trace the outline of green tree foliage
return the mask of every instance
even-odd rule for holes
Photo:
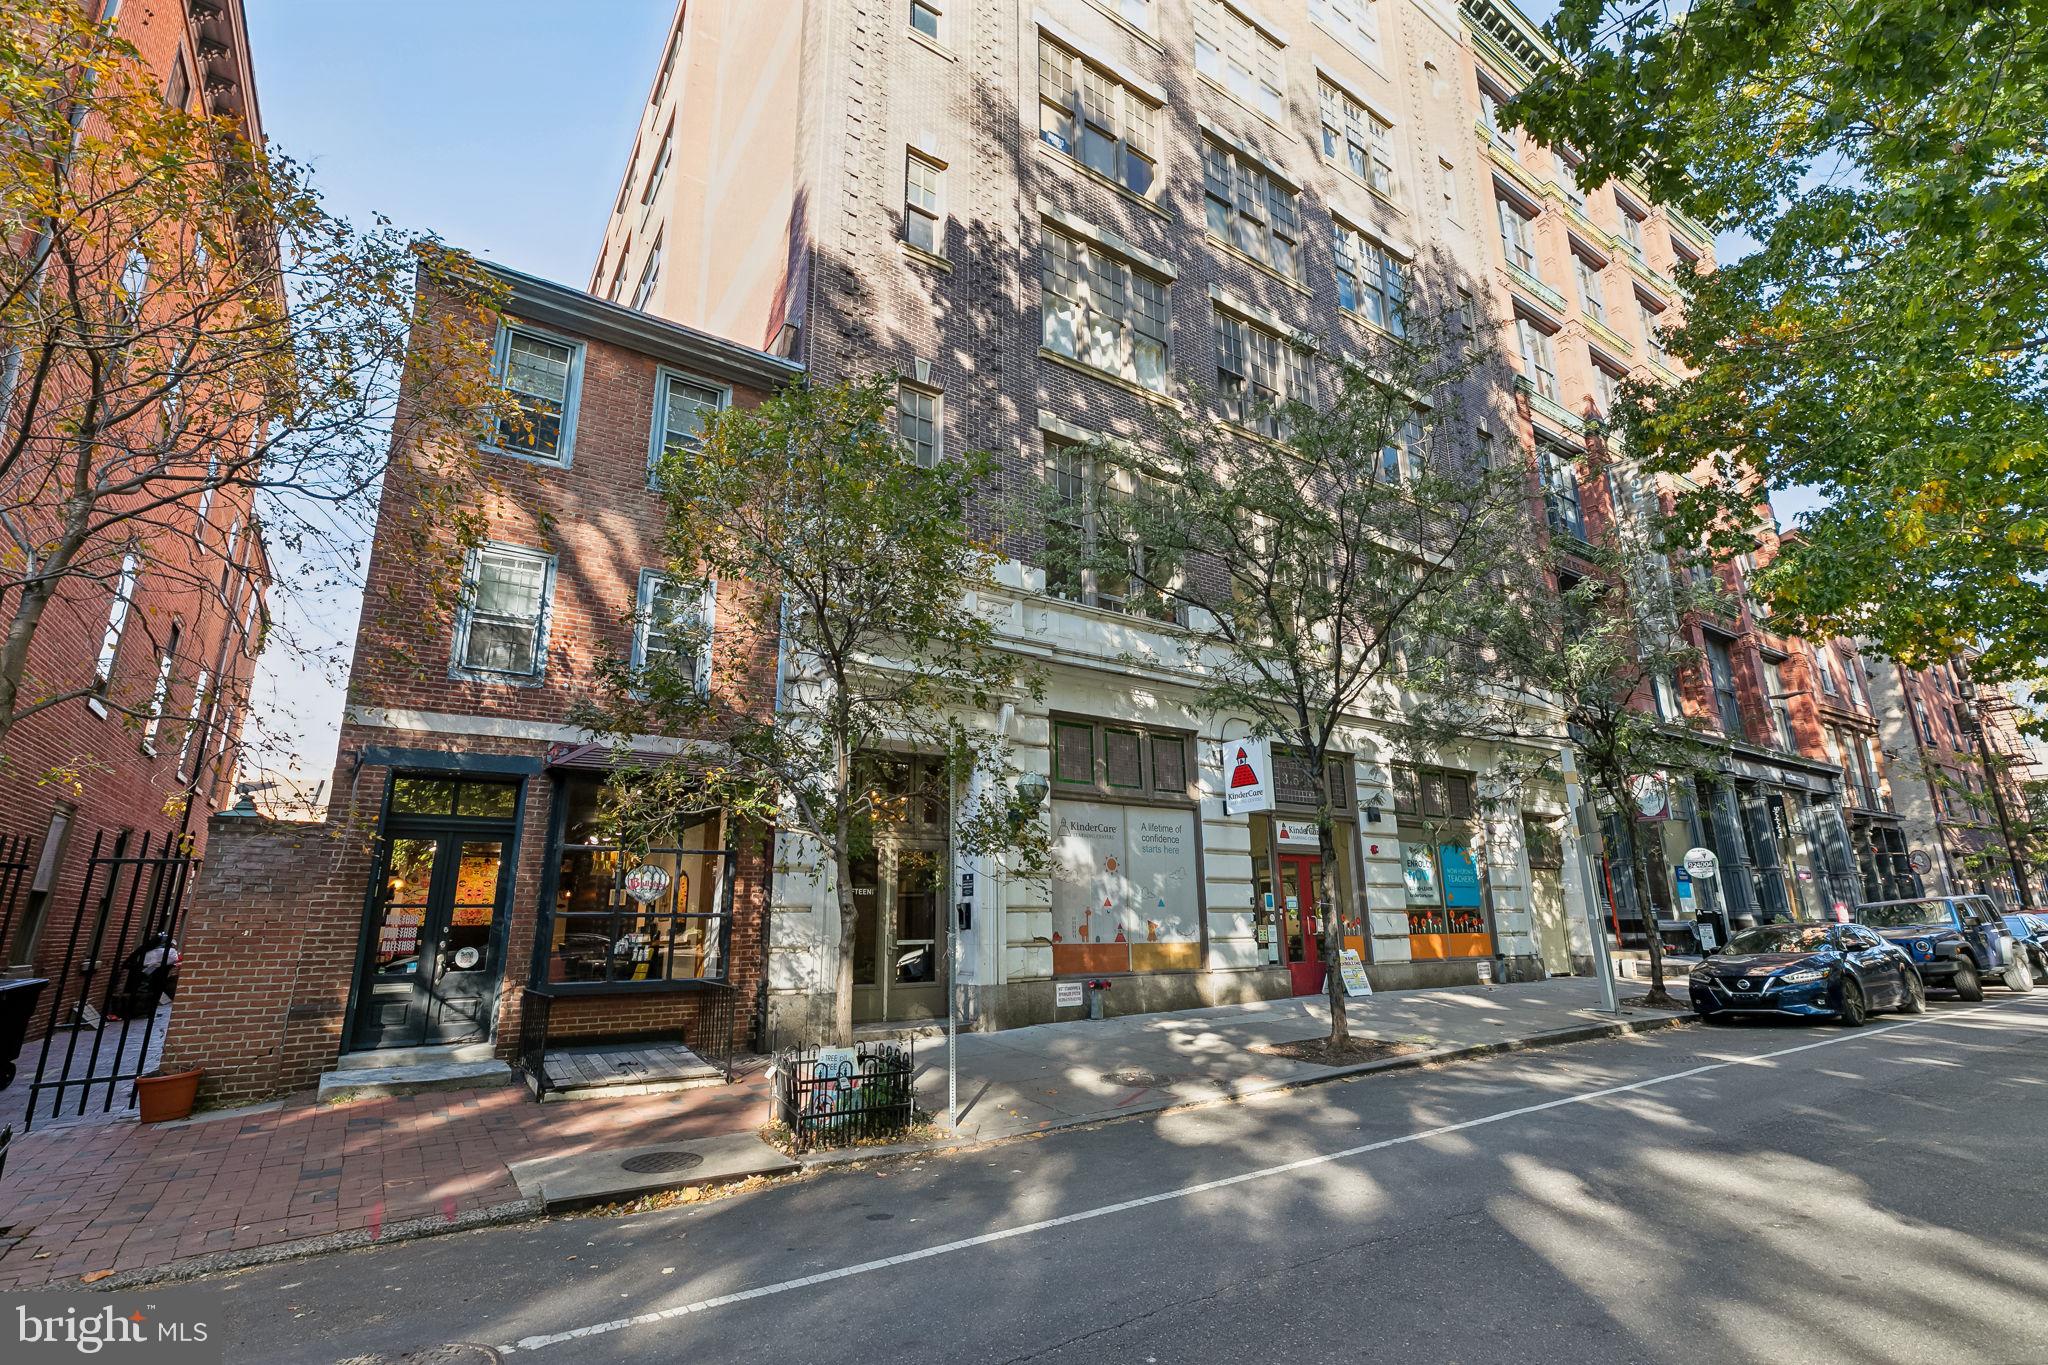
[[[1200,708],[1285,747],[1306,774],[1326,774],[1331,750],[1344,733],[1377,735],[1389,753],[1458,743],[1495,696],[1489,645],[1529,561],[1531,499],[1519,460],[1503,472],[1484,468],[1470,445],[1461,394],[1492,358],[1455,316],[1428,319],[1415,310],[1402,340],[1383,336],[1352,355],[1323,362],[1320,400],[1262,403],[1248,392],[1200,393],[1164,417],[1160,439],[1142,449],[1104,440],[1088,448],[1089,484],[1056,481],[1046,501],[1048,574],[1055,581],[1113,584],[1129,610],[1163,620],[1200,685]],[[1333,1046],[1349,1038],[1341,976],[1344,907],[1332,905],[1320,925]],[[1325,886],[1337,887],[1334,817],[1328,784],[1315,782]],[[1231,420],[1208,418],[1212,397]]]
[[[831,1035],[851,1041],[856,925],[852,863],[882,825],[904,819],[909,801],[927,801],[953,813],[954,847],[968,856],[1010,854],[1016,871],[1043,874],[1041,822],[1010,799],[1008,747],[996,716],[1036,686],[1015,655],[998,648],[998,609],[989,604],[994,547],[970,528],[966,510],[977,486],[993,477],[993,459],[973,452],[921,468],[894,432],[895,382],[886,378],[784,390],[754,409],[734,408],[709,419],[700,449],[673,451],[661,462],[658,481],[666,506],[665,551],[673,578],[696,589],[720,583],[721,638],[781,640],[783,658],[700,692],[694,655],[709,642],[690,619],[660,623],[684,648],[634,668],[624,659],[604,667],[605,685],[578,714],[584,724],[636,759],[608,787],[607,809],[618,839],[629,847],[663,843],[685,812],[721,805],[811,840],[838,906],[839,937]],[[939,756],[932,790],[907,790],[885,780],[887,750]],[[668,763],[646,761],[644,735],[703,740]],[[779,713],[762,705],[779,688]]]
[[[1758,487],[1812,486],[1825,502],[1760,581],[1782,626],[1804,634],[1865,636],[1899,659],[1922,664],[1980,645],[1986,676],[2020,675],[2048,652],[2048,416],[2043,366],[2048,344],[2048,4],[2040,0],[1700,0],[1680,8],[1622,0],[1566,0],[1546,30],[1566,61],[1541,73],[1505,112],[1543,140],[1581,151],[1583,185],[1625,175],[1715,227],[1755,238],[1755,252],[1684,283],[1687,319],[1671,345],[1697,373],[1672,391],[1633,390],[1624,417],[1634,451],[1677,472],[1711,464],[1721,476],[1686,514],[1734,536]]]

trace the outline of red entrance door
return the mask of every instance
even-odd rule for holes
[[[1291,975],[1295,995],[1320,994],[1325,989],[1325,974],[1320,955],[1321,916],[1325,900],[1320,858],[1282,857],[1278,861],[1279,918],[1281,927],[1284,957]]]

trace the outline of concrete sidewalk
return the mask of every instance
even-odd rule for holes
[[[1691,1016],[1660,1010],[1624,1010],[1618,1017],[1599,1012],[1600,986],[1592,978],[1559,978],[1547,982],[1386,993],[1350,1002],[1347,1012],[1353,1037],[1414,1046],[1417,1051],[1382,1061],[1332,1067],[1254,1051],[1257,1046],[1327,1037],[1330,1016],[1322,997],[1306,997],[1200,1010],[1059,1023],[958,1037],[959,1138],[985,1141],[1190,1104],[1213,1102],[1365,1072],[1419,1065],[1483,1051],[1545,1045],[1662,1026]],[[947,1079],[944,1038],[917,1039],[918,1102],[945,1123]],[[1620,998],[1642,995],[1646,982],[1618,981]]]
[[[620,1158],[649,1149],[754,1139],[772,1112],[765,1059],[755,1059],[735,1085],[658,1096],[539,1105],[520,1087],[440,1092],[321,1105],[304,1096],[256,1109],[146,1127],[130,1120],[38,1128],[17,1140],[0,1186],[0,1291],[89,1277],[110,1285],[540,1215],[547,1198],[534,1192],[546,1172],[595,1163],[613,1180]],[[1685,1017],[1652,1010],[1600,1015],[1596,981],[1564,979],[1488,990],[1477,987],[1386,994],[1350,1003],[1353,1036],[1413,1046],[1407,1055],[1357,1065],[1321,1066],[1258,1052],[1258,1046],[1326,1036],[1328,1016],[1320,998],[1046,1025],[959,1038],[960,1130],[923,1147],[986,1141],[1507,1048],[1540,1046],[1665,1025]],[[943,1041],[917,1042],[918,1101],[944,1122],[947,1072]],[[807,1154],[805,1166],[883,1155],[889,1148]],[[1622,982],[1622,995],[1641,993],[1642,983]]]

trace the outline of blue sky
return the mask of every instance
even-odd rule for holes
[[[245,0],[260,100],[267,136],[287,153],[311,164],[331,210],[360,222],[375,213],[522,270],[580,285],[587,279],[635,124],[674,10],[670,0]],[[262,719],[249,733],[249,762],[269,776],[324,777],[333,757],[343,695],[337,682],[272,651],[259,664],[253,701]],[[310,637],[345,640],[354,632],[358,602],[312,603],[278,601],[273,611],[301,613],[295,627]]]

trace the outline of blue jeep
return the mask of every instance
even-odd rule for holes
[[[1996,979],[2014,991],[2030,992],[2036,983],[2026,951],[2018,944],[1989,896],[1955,895],[1864,903],[1856,908],[1855,920],[1902,947],[1918,966],[1928,987],[1952,989],[1964,1000],[1982,1000],[1985,981]]]

